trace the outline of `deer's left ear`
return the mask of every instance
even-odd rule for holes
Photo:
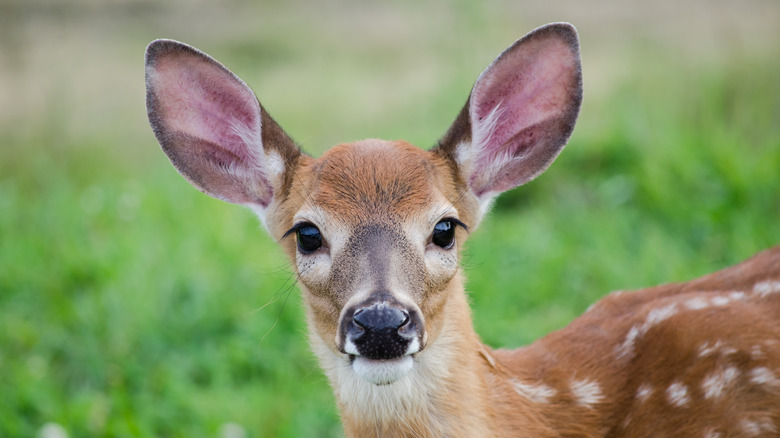
[[[483,213],[497,194],[528,182],[543,172],[558,155],[572,133],[582,100],[582,81],[578,37],[574,27],[565,23],[555,23],[534,30],[516,42],[495,59],[477,79],[467,103],[436,149],[455,161],[462,177],[481,204]]]

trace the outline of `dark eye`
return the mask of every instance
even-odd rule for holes
[[[432,237],[432,242],[441,248],[448,249],[452,247],[454,243],[455,231],[456,222],[452,219],[443,219],[434,226]]]
[[[307,223],[298,226],[296,230],[297,244],[300,251],[305,254],[312,253],[321,247],[322,243],[322,236],[319,229],[311,224]]]

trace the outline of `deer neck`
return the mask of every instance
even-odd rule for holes
[[[390,385],[378,386],[367,382],[354,374],[343,358],[336,355],[316,335],[312,334],[312,345],[335,393],[346,435],[352,437],[455,437],[500,436],[508,431],[514,436],[548,436],[544,431],[549,431],[511,388],[511,376],[494,358],[491,350],[481,342],[475,331],[461,276],[457,275],[451,284],[441,314],[447,315],[435,340],[417,355],[412,372]],[[518,423],[524,425],[522,429],[515,428]]]

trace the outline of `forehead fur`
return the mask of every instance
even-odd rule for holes
[[[402,218],[410,212],[420,211],[431,204],[433,197],[431,190],[432,186],[444,191],[449,191],[436,176],[440,171],[436,156],[404,142],[393,142],[378,140],[366,140],[355,143],[340,145],[328,150],[314,165],[315,180],[311,182],[310,195],[322,209],[348,216],[351,221],[361,221],[377,215],[388,215]]]

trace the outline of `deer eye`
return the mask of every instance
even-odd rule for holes
[[[456,223],[454,219],[443,219],[437,223],[434,227],[431,240],[434,244],[442,248],[447,249],[451,248],[454,243]]]
[[[298,249],[304,254],[308,254],[314,252],[322,246],[322,236],[320,230],[312,224],[308,223],[303,223],[296,227],[295,231],[297,240]]]

